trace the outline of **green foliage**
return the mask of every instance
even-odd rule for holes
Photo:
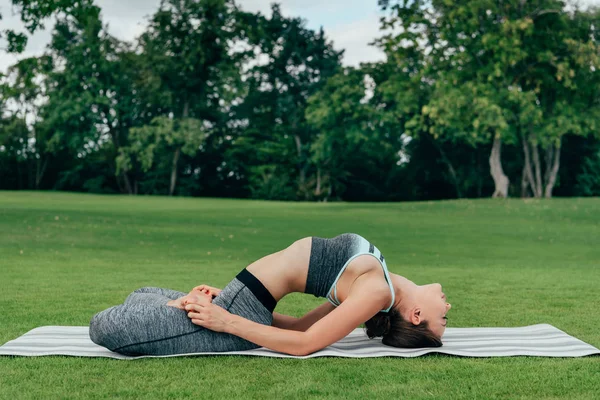
[[[361,69],[348,68],[329,79],[323,89],[309,98],[306,113],[307,120],[319,133],[311,148],[312,160],[318,170],[320,179],[315,190],[315,195],[327,198],[333,193],[336,197],[342,197],[352,181],[355,185],[363,183],[363,198],[376,198],[382,195],[378,187],[386,178],[386,173],[381,171],[392,171],[399,161],[398,152],[401,148],[400,136],[386,121],[376,102],[372,101],[373,93],[369,66]],[[369,171],[358,179],[357,173],[361,175],[365,171]]]
[[[106,163],[107,154],[103,154],[109,150],[104,148],[104,150],[95,152],[80,158],[76,162],[63,165],[57,175],[54,188],[55,190],[75,191],[75,190],[92,193],[117,193],[115,182],[115,174],[114,167]],[[58,164],[61,160],[52,160],[52,164]]]
[[[27,43],[27,36],[22,33],[16,33],[10,30],[5,31],[6,40],[8,43],[6,50],[7,53],[21,53],[25,50]]]
[[[590,157],[584,159],[581,173],[577,176],[576,181],[577,179],[576,190],[578,195],[587,196],[600,196],[600,152]]]
[[[201,121],[191,118],[174,119],[164,116],[160,116],[153,119],[149,125],[130,129],[130,145],[122,150],[117,162],[117,172],[127,171],[131,169],[133,156],[140,164],[144,173],[151,169],[157,156],[161,156],[166,153],[170,154],[178,150],[187,155],[194,155],[203,142],[208,133]]]
[[[414,136],[418,135],[420,129],[429,126],[428,133],[432,135],[434,139],[453,142],[462,142],[474,146],[481,143],[490,143],[494,137],[503,137],[510,141],[509,124],[504,116],[502,108],[495,102],[494,93],[490,93],[489,88],[484,85],[468,82],[458,88],[444,83],[437,85],[432,94],[430,102],[422,108],[419,121],[412,120],[407,124],[408,132]],[[416,134],[411,132],[416,128]]]
[[[268,200],[296,200],[296,194],[295,185],[291,178],[292,172],[284,170],[285,166],[264,164],[258,166],[252,167],[249,172],[249,188],[252,198]]]
[[[13,117],[0,120],[0,155],[7,157],[13,158],[18,161],[23,161],[27,159],[29,151],[28,145],[29,137],[29,132],[25,120],[17,117]]]
[[[90,142],[97,146],[115,118],[111,116],[112,77],[119,72],[111,60],[116,54],[117,42],[107,34],[100,19],[100,9],[94,6],[81,7],[75,10],[73,14],[58,20],[50,46],[53,51],[55,65],[63,65],[62,69],[55,69],[50,75],[53,88],[49,93],[48,101],[41,110],[48,131],[52,131],[52,135],[48,140],[49,146],[54,150],[67,149],[74,154],[83,154],[88,152],[87,146]]]
[[[600,105],[595,94],[590,97],[589,89],[598,87],[598,43],[594,33],[592,13],[566,12],[564,2],[552,0],[498,2],[483,0],[454,2],[442,1],[384,1],[380,3],[388,13],[382,28],[392,30],[376,42],[386,53],[391,67],[387,70],[389,82],[383,82],[380,87],[388,109],[395,114],[406,133],[415,137],[422,134],[431,135],[437,140],[472,144],[489,143],[494,140],[510,144],[523,143],[524,159],[528,185],[536,196],[551,195],[558,169],[562,136],[567,134],[580,135],[597,134],[595,126]],[[538,160],[539,150],[549,155],[544,167]]]
[[[278,4],[273,4],[270,18],[259,16],[248,36],[249,44],[259,56],[245,74],[247,93],[240,105],[234,108],[236,118],[247,123],[247,127],[238,130],[238,136],[228,152],[227,163],[234,172],[247,178],[252,194],[281,192],[281,199],[309,199],[314,197],[314,187],[317,171],[311,161],[311,147],[319,134],[306,120],[307,99],[321,89],[329,77],[336,73],[340,67],[342,52],[334,50],[332,42],[327,41],[324,30],[316,32],[306,27],[306,22],[300,18],[284,17]],[[283,191],[271,189],[272,179],[276,179],[280,188],[289,183],[290,188]],[[265,176],[277,176],[278,178],[265,178]]]
[[[523,196],[550,197],[555,186],[560,195],[579,193],[574,187],[585,157],[573,156],[590,137],[598,137],[600,116],[600,56],[597,29],[600,24],[599,10],[567,9],[561,0],[508,1],[382,0],[381,36],[374,42],[386,53],[387,61],[341,69],[342,51],[337,51],[323,30],[312,31],[301,18],[284,15],[280,6],[273,4],[270,17],[241,11],[233,0],[165,0],[149,18],[145,31],[132,43],[123,43],[108,34],[99,9],[91,0],[77,1],[16,0],[12,3],[31,33],[50,17],[57,18],[51,41],[44,56],[22,59],[0,77],[0,134],[8,144],[2,151],[2,188],[47,188],[92,191],[247,197],[292,200],[388,200],[483,196],[490,193]],[[10,36],[11,51],[23,49],[26,37],[19,32],[1,33]]]
[[[40,28],[44,29],[44,20],[59,12],[69,13],[83,3],[90,3],[86,0],[11,0],[13,6],[16,10],[25,26],[27,31],[31,34],[35,33]],[[23,33],[10,30],[0,31],[0,39],[5,39],[8,43],[6,51],[10,53],[20,53],[24,51],[27,44],[27,36]],[[0,22],[3,16],[0,13]]]
[[[140,38],[140,46],[142,50],[146,69],[159,78],[159,101],[167,101],[163,106],[163,113],[173,112],[176,118],[186,118],[191,117],[215,121],[217,111],[223,106],[224,99],[235,97],[239,64],[243,58],[238,55],[229,55],[233,42],[240,38],[240,33],[236,28],[235,19],[238,15],[233,8],[233,3],[229,0],[209,0],[191,1],[168,0],[162,2],[158,11],[151,17],[147,31]]]

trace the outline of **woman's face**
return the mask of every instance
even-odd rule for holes
[[[418,303],[421,313],[421,319],[427,321],[432,332],[441,338],[445,331],[447,322],[446,315],[451,308],[451,304],[448,303],[445,295],[442,290],[442,286],[438,283],[434,283],[432,284],[419,286]]]

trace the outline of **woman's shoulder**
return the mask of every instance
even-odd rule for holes
[[[353,261],[357,264],[354,265],[356,276],[353,285],[360,290],[368,290],[373,296],[379,300],[384,300],[389,302],[390,290],[384,275],[382,269],[377,260],[372,257],[364,256],[359,256]]]

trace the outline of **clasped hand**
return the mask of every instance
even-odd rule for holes
[[[168,301],[166,305],[173,307],[183,310],[185,309],[185,305],[189,303],[196,303],[203,300],[199,299],[208,299],[208,301],[211,301],[217,296],[221,293],[221,289],[216,288],[205,285],[201,285],[194,288],[186,295],[177,299]]]
[[[208,301],[201,301],[197,302],[190,302],[185,306],[185,310],[188,311],[188,316],[193,324],[204,327],[213,331],[220,332],[224,332],[229,324],[231,323],[231,314],[226,310]]]
[[[230,321],[231,314],[227,311],[219,306],[212,304],[212,300],[221,293],[221,289],[219,289],[205,285],[200,285],[191,290],[189,294],[178,299],[169,301],[167,305],[187,311],[192,323],[217,332],[223,332]]]

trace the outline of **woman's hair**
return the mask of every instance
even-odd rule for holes
[[[382,337],[382,343],[390,346],[404,348],[441,347],[442,345],[441,339],[434,335],[429,328],[426,320],[418,325],[414,325],[410,321],[406,321],[395,308],[386,313],[380,312],[365,322],[366,332],[369,338]]]

